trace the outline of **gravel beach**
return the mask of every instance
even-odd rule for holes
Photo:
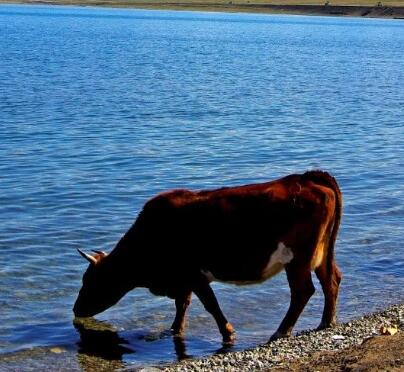
[[[312,370],[315,365],[317,370],[348,370],[346,365],[341,367],[341,363],[353,363],[359,366],[356,370],[384,370],[395,371],[404,370],[404,302],[390,307],[383,311],[364,316],[347,323],[340,324],[333,328],[320,331],[311,330],[302,332],[292,338],[279,340],[248,350],[216,355],[202,359],[186,360],[163,367],[163,371],[249,371],[272,370],[280,371],[299,370]],[[368,362],[364,368],[360,367],[360,363],[364,360]],[[369,354],[375,356],[369,362]],[[398,332],[394,335],[388,335],[388,334]]]

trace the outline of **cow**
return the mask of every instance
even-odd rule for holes
[[[75,317],[91,317],[107,309],[118,302],[126,293],[137,287],[147,288],[155,295],[166,296],[175,300],[176,314],[170,331],[177,337],[184,334],[186,311],[191,302],[192,292],[198,297],[205,308],[214,317],[225,344],[234,343],[235,331],[222,312],[210,284],[213,280],[240,285],[260,283],[285,269],[291,295],[289,308],[283,320],[269,341],[290,336],[295,323],[315,290],[310,272],[315,272],[321,284],[325,300],[319,329],[333,326],[336,321],[336,303],[342,275],[335,262],[334,247],[340,223],[342,210],[342,194],[336,181],[329,173],[321,171],[309,171],[303,174],[293,174],[271,182],[205,191],[192,191],[181,189],[161,193],[147,202],[134,223],[109,254],[95,250],[93,255],[78,251],[90,264],[83,277],[81,288],[73,309]]]

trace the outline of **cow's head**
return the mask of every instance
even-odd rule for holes
[[[118,302],[124,295],[128,291],[122,289],[122,283],[121,276],[118,269],[114,267],[113,263],[109,262],[107,253],[100,251],[92,251],[96,253],[92,256],[79,250],[80,256],[83,256],[90,264],[83,276],[82,283],[82,287],[73,308],[73,311],[76,317],[91,317],[107,309]]]

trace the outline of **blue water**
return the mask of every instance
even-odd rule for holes
[[[177,187],[198,189],[265,181],[295,172],[316,168],[329,170],[338,180],[344,194],[344,215],[336,250],[338,262],[344,274],[339,305],[339,319],[346,320],[375,309],[404,300],[404,226],[404,21],[286,16],[276,16],[33,6],[0,6],[0,370],[63,365],[72,370],[103,367],[115,369],[174,360],[178,357],[205,355],[220,351],[220,336],[213,321],[195,298],[192,305],[185,344],[175,345],[167,332],[175,311],[171,300],[152,296],[145,290],[136,290],[111,309],[89,322],[81,333],[72,323],[72,305],[79,289],[86,265],[75,248],[110,250],[132,222],[146,200],[161,191]],[[238,331],[236,350],[265,342],[278,325],[288,305],[289,293],[284,274],[259,286],[239,287],[215,284],[214,289],[225,313]],[[297,330],[315,327],[319,323],[323,299],[319,288],[297,324]]]

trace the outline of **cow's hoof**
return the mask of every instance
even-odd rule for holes
[[[223,342],[221,343],[225,346],[229,346],[234,345],[236,338],[236,333],[234,332],[230,334],[223,337]]]
[[[223,337],[223,345],[230,345],[234,344],[236,337],[236,332],[235,332],[233,327],[230,323],[226,323],[224,328],[221,332]]]
[[[270,338],[268,342],[269,343],[282,338],[288,338],[290,337],[290,333],[282,333],[278,331],[274,333]]]
[[[317,328],[315,329],[318,331],[323,330],[325,329],[334,327],[336,325],[336,321],[329,322],[321,321],[321,322]]]

